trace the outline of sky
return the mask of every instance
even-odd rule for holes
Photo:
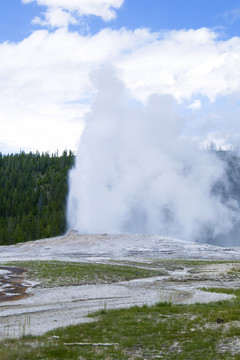
[[[213,141],[220,147],[239,146],[240,84],[240,0],[181,0],[1,0],[0,5],[0,152],[7,153],[26,151],[54,152],[69,149],[75,151],[84,127],[85,115],[90,109],[97,90],[91,80],[95,71],[104,66],[114,66],[136,104],[145,106],[152,94],[171,94],[183,107],[183,115],[189,119],[183,135],[193,138],[202,146]]]

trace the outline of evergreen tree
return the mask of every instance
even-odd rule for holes
[[[74,162],[74,156],[72,152],[64,151],[62,155],[58,157],[58,153],[50,155],[47,153],[26,153],[3,155],[0,152],[0,245],[7,245],[25,241],[48,237],[56,236],[62,234],[66,231],[66,200],[68,189],[68,173]]]

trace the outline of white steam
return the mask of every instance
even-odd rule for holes
[[[179,115],[180,111],[179,106],[172,96],[153,95],[145,106],[136,103],[129,95],[122,82],[117,78],[113,69],[105,68],[94,75],[93,81],[98,91],[90,113],[86,116],[86,126],[78,150],[75,167],[70,173],[70,189],[68,203],[68,226],[82,233],[134,233],[159,234],[192,240],[198,238],[205,231],[211,231],[212,235],[227,233],[235,221],[236,205],[233,201],[223,204],[220,198],[213,194],[212,189],[217,180],[224,177],[224,169],[221,161],[213,154],[199,150],[193,142],[183,137],[186,121]]]

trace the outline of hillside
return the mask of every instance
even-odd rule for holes
[[[66,231],[66,218],[65,213],[68,184],[67,178],[69,169],[73,166],[74,160],[74,156],[72,152],[64,151],[62,155],[54,154],[50,155],[47,153],[42,154],[38,153],[31,153],[27,154],[23,152],[19,154],[3,155],[0,152],[0,245],[7,245],[25,241],[51,237],[62,234]]]

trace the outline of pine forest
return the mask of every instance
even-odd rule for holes
[[[72,152],[64,151],[60,157],[58,153],[50,155],[46,153],[41,154],[37,152],[4,155],[0,153],[0,245],[8,245],[21,242],[43,238],[51,237],[62,234],[66,231],[66,201],[68,189],[68,171],[73,166],[74,160],[74,156]]]

